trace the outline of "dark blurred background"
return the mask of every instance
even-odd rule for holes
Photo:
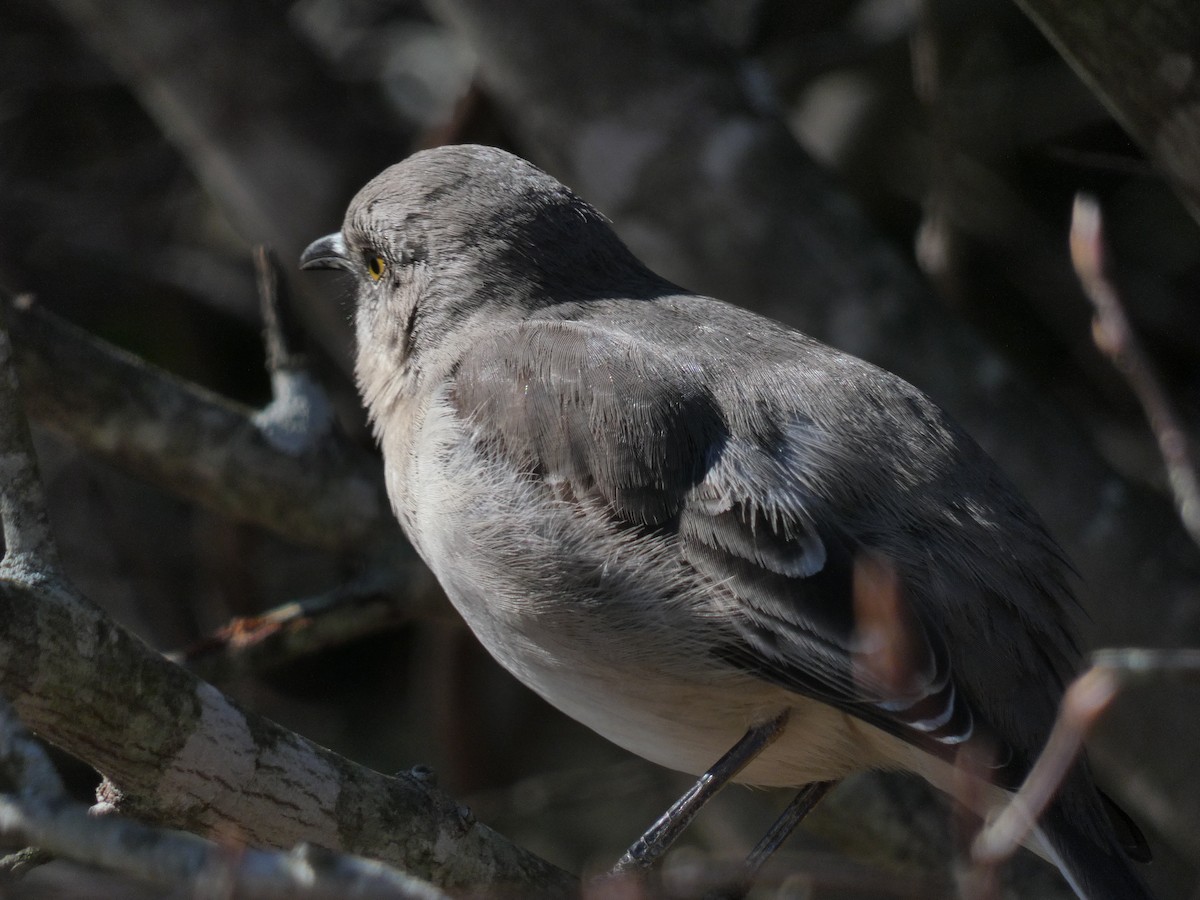
[[[34,295],[38,304],[160,366],[250,407],[270,400],[250,248],[269,242],[281,256],[318,371],[334,396],[343,429],[370,448],[351,380],[347,287],[333,277],[301,277],[293,264],[305,242],[336,229],[352,192],[378,170],[423,146],[464,140],[500,144],[567,178],[588,161],[547,150],[553,112],[523,106],[502,64],[480,77],[480,42],[409,0],[252,0],[191,4],[7,0],[0,9],[0,288]],[[946,315],[968,321],[1037,392],[1059,406],[1117,472],[1155,492],[1166,489],[1161,462],[1131,391],[1091,343],[1089,308],[1069,267],[1066,238],[1073,195],[1083,189],[1097,196],[1106,214],[1116,279],[1174,402],[1193,427],[1200,409],[1200,231],[1154,168],[1016,5],[998,0],[719,0],[655,3],[624,0],[588,13],[650,38],[631,78],[656,79],[658,47],[677,63],[736,69],[743,91],[840,181],[876,231],[926,277]],[[575,871],[605,866],[687,783],[632,758],[545,706],[496,667],[448,610],[220,686],[254,708],[329,747],[386,773],[424,763],[485,822],[548,858]],[[355,574],[356,560],[297,545],[177,499],[38,428],[35,436],[66,565],[83,591],[158,649],[174,650],[195,644],[231,619],[334,588]],[[681,869],[700,851],[733,858],[749,848],[786,797],[736,789],[705,815],[672,864]],[[677,203],[679,184],[644,179],[603,190],[575,185],[607,213],[634,247],[689,287],[717,292],[721,286],[696,283],[628,210]],[[922,896],[922,885],[832,860],[833,841],[818,824],[797,846],[827,896]],[[1195,835],[1167,834],[1155,876],[1167,897],[1192,895]],[[617,84],[595,103],[593,152],[604,152],[606,113],[638,100]],[[549,38],[547,53],[588,55],[586,29]],[[95,786],[91,770],[62,758],[82,798]],[[1195,809],[1178,809],[1158,818],[1187,832]],[[699,242],[712,223],[698,215],[684,223]],[[614,155],[642,139],[612,130]],[[1177,752],[1178,777],[1193,764],[1192,745]],[[793,319],[804,323],[806,297],[797,293]],[[855,333],[846,320],[828,338]]]

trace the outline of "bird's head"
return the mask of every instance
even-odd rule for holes
[[[624,247],[601,214],[548,174],[516,156],[496,148],[458,144],[420,152],[382,172],[359,191],[350,204],[341,230],[313,242],[301,256],[302,269],[333,268],[349,272],[356,280],[356,327],[361,367],[364,352],[374,357],[381,352],[396,365],[443,346],[451,333],[464,327],[503,321],[555,303],[631,293],[655,277]]]

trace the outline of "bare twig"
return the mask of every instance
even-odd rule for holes
[[[0,512],[3,518],[5,554],[0,564],[0,578],[38,579],[51,576],[58,570],[58,553],[50,528],[45,497],[19,393],[16,368],[12,360],[13,350],[4,315],[0,309]],[[28,298],[18,298],[17,306],[28,304]]]
[[[977,836],[972,847],[972,860],[988,867],[1010,856],[1028,836],[1079,755],[1085,738],[1124,686],[1131,682],[1163,677],[1192,679],[1200,677],[1200,649],[1162,650],[1131,648],[1099,650],[1093,657],[1093,665],[1069,686],[1061,703],[1058,717],[1046,745],[1020,788],[1007,805]]]
[[[927,171],[928,186],[922,200],[922,219],[916,235],[915,246],[917,262],[938,289],[943,299],[952,304],[961,304],[964,294],[961,261],[960,239],[954,219],[955,192],[954,173],[956,150],[952,116],[948,114],[942,80],[943,37],[940,32],[938,18],[940,7],[931,0],[923,0],[916,5],[917,21],[910,42],[914,92],[924,107],[930,149]]]
[[[169,655],[172,659],[185,665],[202,678],[220,684],[239,673],[269,669],[326,648],[343,644],[411,620],[422,611],[429,611],[435,604],[425,599],[441,596],[432,576],[424,566],[413,564],[407,573],[400,573],[404,585],[395,584],[396,573],[377,571],[375,577],[366,577],[324,594],[285,604],[261,615],[237,619],[195,645]],[[443,602],[435,605],[439,611],[449,609]]]
[[[287,282],[281,274],[277,257],[271,249],[265,245],[255,247],[254,258],[261,314],[264,325],[264,342],[267,353],[267,369],[272,374],[283,369],[302,368],[307,365],[306,355],[299,348],[301,341],[298,323],[291,318],[285,286]]]
[[[65,858],[115,871],[136,879],[197,892],[219,885],[225,893],[263,900],[296,896],[315,898],[410,898],[414,900],[445,900],[446,895],[434,886],[377,862],[301,846],[288,853],[225,847],[188,833],[154,828],[116,815],[92,816],[84,805],[71,801],[45,753],[20,724],[7,702],[0,698],[0,776],[15,787],[12,792],[0,794],[0,835],[28,840]]]
[[[1119,293],[1108,276],[1102,213],[1095,200],[1080,193],[1075,199],[1070,235],[1071,258],[1077,275],[1095,311],[1093,336],[1097,346],[1125,376],[1143,408],[1158,444],[1181,521],[1196,544],[1200,547],[1200,475],[1183,426],[1157,376],[1152,363],[1138,341],[1125,313]]]
[[[273,399],[266,407],[254,415],[253,420],[270,443],[286,455],[300,457],[316,453],[337,429],[333,408],[323,385],[310,374],[307,357],[295,347],[299,341],[297,325],[292,322],[282,295],[284,281],[280,276],[276,259],[268,248],[259,245],[254,254],[264,329],[267,364],[271,379]]]
[[[998,816],[982,829],[973,844],[972,858],[985,865],[991,865],[1010,856],[1029,835],[1078,756],[1085,737],[1115,697],[1120,687],[1120,679],[1115,669],[1093,666],[1070,685],[1064,696],[1058,717],[1045,746],[1021,787]]]
[[[490,882],[551,893],[569,892],[575,883],[569,876],[514,846],[464,813],[461,804],[416,778],[385,776],[357,765],[237,706],[215,689],[151,650],[63,585],[28,585],[0,580],[0,684],[28,726],[103,773],[121,794],[121,810],[152,822],[205,833],[235,833],[244,844],[275,848],[311,843],[392,863],[447,888]]]
[[[994,781],[995,752],[993,747],[981,742],[966,746],[956,755],[952,795],[956,801],[953,811],[956,860],[955,873],[959,894],[965,900],[997,900],[1002,895],[998,865],[982,863],[971,858],[970,848],[983,823],[978,812],[987,808],[989,790]]]
[[[929,686],[921,682],[918,672],[919,631],[904,598],[899,574],[891,563],[877,554],[863,552],[855,555],[852,579],[852,595],[855,631],[854,652],[852,658],[854,677],[866,693],[874,692],[891,700],[905,701],[918,696]]]

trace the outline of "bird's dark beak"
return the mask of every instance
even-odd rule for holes
[[[318,239],[310,244],[300,256],[300,269],[316,269],[320,268],[335,269],[342,269],[346,271],[353,271],[352,263],[347,253],[347,249],[341,232],[336,232]]]

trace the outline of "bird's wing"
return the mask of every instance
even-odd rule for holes
[[[683,555],[729,600],[737,635],[721,651],[728,660],[764,678],[826,702],[914,743],[947,757],[975,734],[976,718],[956,679],[944,636],[911,601],[901,565],[842,526],[825,497],[801,475],[813,461],[801,459],[821,439],[811,421],[788,422],[770,447],[736,435],[728,437],[702,479],[689,493],[679,515],[678,528]]]
[[[669,342],[643,340],[632,331],[566,321],[540,321],[506,327],[478,342],[462,359],[455,374],[453,399],[461,415],[475,420],[486,451],[501,454],[523,471],[566,487],[571,496],[595,500],[622,528],[673,532],[684,560],[704,578],[725,615],[713,616],[713,652],[729,664],[843,710],[947,758],[976,731],[977,719],[954,676],[944,635],[905,598],[906,584],[890,561],[843,528],[804,470],[812,471],[817,436],[802,415],[779,425],[769,437],[746,436],[732,423],[687,354],[673,352]]]

